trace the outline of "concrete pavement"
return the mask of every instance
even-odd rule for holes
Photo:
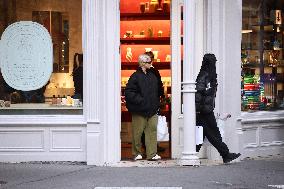
[[[284,156],[273,156],[275,157],[242,160],[243,161],[225,165],[219,162],[207,162],[203,160],[201,167],[180,167],[176,165],[174,160],[167,161],[151,162],[144,161],[140,162],[121,162],[111,167],[104,167],[88,166],[83,163],[57,162],[43,162],[21,163],[12,164],[10,163],[0,163],[0,189],[80,189],[93,189],[97,187],[181,187],[184,189],[203,189],[207,188],[214,189],[230,188],[239,189],[284,188]]]

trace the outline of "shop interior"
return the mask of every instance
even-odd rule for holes
[[[49,81],[40,89],[31,91],[21,91],[11,88],[5,81],[0,73],[0,109],[13,110],[14,113],[17,109],[82,109],[83,87],[83,65],[82,42],[82,0],[73,0],[63,1],[51,0],[47,1],[31,0],[0,0],[0,37],[10,24],[20,21],[31,21],[36,22],[44,26],[48,31],[52,37],[53,49],[53,71]],[[83,113],[81,111],[76,113]]]
[[[283,21],[284,17],[283,10],[284,4],[284,0],[268,0],[262,1],[258,0],[254,1],[248,0],[243,0],[243,9],[242,20],[243,20],[241,52],[242,70],[242,84],[241,82],[242,90],[242,111],[273,110],[284,109],[284,53],[283,49],[284,33]]]
[[[126,0],[120,0],[120,31],[121,53],[121,134],[121,143],[122,149],[121,153],[122,159],[128,159],[132,158],[131,149],[131,141],[132,137],[131,128],[131,115],[127,110],[125,103],[124,89],[130,76],[138,67],[138,56],[148,51],[152,51],[154,55],[154,61],[153,65],[160,73],[164,88],[165,98],[161,100],[161,114],[166,116],[169,133],[169,138],[165,141],[158,142],[158,154],[162,156],[162,158],[170,158],[171,150],[171,136],[170,138],[171,122],[171,31],[170,8],[170,0],[152,0],[148,1],[142,0],[134,0],[130,1]]]

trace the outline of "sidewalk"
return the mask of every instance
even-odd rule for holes
[[[184,167],[178,166],[174,160],[151,162],[146,161],[132,162],[121,162],[111,167],[105,167],[88,166],[84,163],[76,162],[41,162],[19,163],[12,164],[10,163],[0,163],[0,188],[5,189],[84,189],[93,189],[97,187],[128,187],[132,188],[139,187],[181,187],[185,189],[189,188],[194,189],[205,189],[240,188],[244,189],[257,188],[284,188],[284,156],[275,156],[275,157],[252,159],[243,160],[243,161],[225,165],[220,162],[206,162],[206,160],[202,160],[202,165],[199,167],[188,166]]]

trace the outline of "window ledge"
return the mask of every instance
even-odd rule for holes
[[[32,125],[84,125],[87,123],[86,122],[83,115],[0,115],[0,126],[15,125],[27,125],[25,124]]]
[[[284,110],[279,110],[277,111],[265,111],[247,112],[242,112],[239,121],[244,124],[253,123],[273,122],[275,121],[279,122],[279,121],[284,123]]]
[[[11,104],[10,107],[0,107],[0,109],[5,110],[5,109],[7,110],[16,109],[14,110],[21,109],[84,109],[81,107],[77,107],[69,105],[66,105],[62,106],[64,105],[57,106],[59,105],[54,105],[43,103],[23,103],[19,104]]]

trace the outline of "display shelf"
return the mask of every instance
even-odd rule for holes
[[[83,107],[77,107],[69,105],[60,105],[58,106],[45,103],[23,103],[19,104],[11,104],[10,107],[1,107],[0,109],[25,109],[23,110],[28,109],[36,109],[34,110],[43,109],[83,109]]]
[[[120,20],[122,21],[126,21],[143,20],[170,20],[170,13],[158,12],[154,13],[121,13],[120,16]]]
[[[138,67],[138,62],[122,62],[121,65],[121,69],[124,70],[136,70]],[[166,69],[170,69],[170,66],[171,62],[154,62],[153,65],[156,69],[161,70]]]
[[[261,49],[257,48],[243,48],[240,50],[253,51],[258,51]],[[271,48],[265,48],[262,50],[267,51],[271,51],[275,49]],[[282,50],[284,48],[279,48],[279,50]]]
[[[242,67],[245,68],[259,68],[260,66],[260,64],[258,63],[253,62],[251,63],[242,64]],[[266,63],[265,62],[264,67],[268,68],[268,67],[272,68],[273,67],[284,67],[284,64],[276,65]]]
[[[133,38],[122,38],[120,39],[121,43],[121,44],[125,45],[129,45],[129,44],[133,45],[138,44],[145,44],[149,45],[147,44],[158,45],[170,45],[170,37],[155,37],[147,38],[149,37],[141,38],[137,38],[131,37]],[[183,45],[183,37],[181,37],[181,45]]]
[[[242,79],[242,109],[251,109],[253,110],[258,109],[264,105],[262,104],[261,103],[261,95],[263,95],[262,84],[259,83],[259,79],[257,76],[253,75],[245,75]]]
[[[123,44],[145,44],[162,45],[169,45],[170,43],[170,37],[152,37],[150,38],[147,37],[143,38],[121,38],[120,40],[122,45]]]

